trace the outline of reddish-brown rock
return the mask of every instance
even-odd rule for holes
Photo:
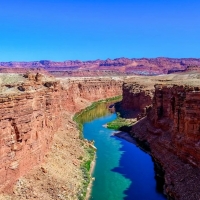
[[[157,84],[155,87],[155,92],[152,100],[152,104],[149,108],[146,116],[139,120],[132,128],[131,135],[139,139],[139,140],[149,144],[152,156],[156,162],[160,163],[165,173],[165,192],[169,198],[176,199],[180,199],[184,200],[189,199],[193,200],[200,199],[200,156],[199,137],[200,129],[199,130],[200,114],[199,110],[200,92],[198,75],[189,75],[184,81],[182,76],[179,76],[180,80],[176,79],[177,85],[172,81],[167,84]],[[135,93],[138,97],[143,96],[143,91],[139,94],[138,94],[135,82],[131,85],[129,82],[129,88],[133,87],[135,89],[127,91],[127,86],[125,85],[123,96],[124,105],[134,111],[136,104],[136,108],[145,108],[146,104],[141,101],[141,105],[135,102]],[[138,92],[142,86],[138,84]]]
[[[170,73],[179,72],[187,70],[187,66],[197,66],[197,69],[200,65],[200,59],[190,58],[186,59],[164,58],[160,57],[160,58],[149,59],[145,58],[138,59],[118,58],[112,60],[110,59],[105,60],[83,61],[79,61],[77,60],[73,61],[55,62],[47,60],[36,61],[32,62],[0,62],[0,72],[13,72],[24,73],[24,69],[31,68],[35,69],[40,68],[49,72],[57,76],[83,76],[81,77],[88,76],[99,76],[104,75],[102,76],[117,75],[128,75],[132,74],[149,75],[165,74]]]
[[[147,111],[149,107],[152,103],[152,100],[154,92],[154,88],[152,88],[146,85],[139,82],[132,82],[130,83],[124,83],[123,86],[123,98],[120,106],[121,108],[121,112],[124,111],[124,116],[129,118],[130,117],[137,117],[138,119],[146,115]]]
[[[1,141],[0,150],[1,159],[0,170],[0,190],[5,191],[9,190],[18,177],[23,175],[34,166],[42,162],[47,151],[50,148],[54,132],[59,128],[61,120],[60,112],[61,112],[59,93],[55,85],[51,89],[45,88],[41,88],[40,90],[33,92],[22,91],[22,93],[0,97],[0,143]],[[37,85],[29,85],[32,87],[37,87]],[[29,87],[27,84],[26,87]]]
[[[62,84],[58,80],[38,74],[33,74],[29,73],[24,78],[19,76],[22,82],[19,81],[15,83],[4,83],[1,87],[3,92],[0,96],[0,178],[0,192],[4,192],[11,191],[14,183],[18,178],[25,174],[36,165],[41,164],[43,161],[46,154],[51,146],[54,133],[58,130],[61,124],[63,111],[71,112],[75,113],[86,106],[83,101],[90,100],[90,102],[122,94],[121,93],[121,88],[122,82],[110,79],[76,80],[61,80]],[[4,76],[1,80],[7,80]],[[11,80],[15,78],[12,76]]]

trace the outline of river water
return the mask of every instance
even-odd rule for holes
[[[81,117],[83,125],[83,133],[85,138],[89,140],[94,140],[97,148],[97,152],[96,163],[93,174],[94,180],[90,199],[95,200],[162,200],[166,199],[163,195],[157,192],[156,187],[156,182],[154,178],[154,166],[151,157],[133,144],[112,135],[114,131],[103,127],[103,125],[115,119],[117,114],[113,113],[109,113],[105,105],[106,104],[97,106],[94,110],[92,110],[84,113]]]

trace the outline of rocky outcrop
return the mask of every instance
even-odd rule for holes
[[[155,94],[152,110],[149,114],[148,118],[153,127],[160,130],[160,134],[164,134],[168,135],[171,139],[171,148],[176,155],[180,157],[183,161],[187,162],[197,167],[200,167],[200,158],[198,152],[200,152],[200,148],[199,143],[200,137],[199,135],[200,131],[199,122],[200,118],[200,114],[198,110],[200,98],[200,87],[184,86],[168,86],[156,85]]]
[[[132,128],[131,135],[150,147],[151,154],[155,161],[161,165],[164,171],[164,175],[165,183],[164,190],[169,199],[180,199],[184,200],[189,199],[193,200],[200,199],[200,189],[199,185],[200,175],[200,159],[199,155],[200,151],[199,142],[199,126],[200,114],[198,111],[200,96],[200,88],[198,87],[199,79],[194,79],[192,80],[186,80],[174,85],[173,81],[166,84],[159,84],[155,85],[155,90],[151,106],[149,103],[147,115],[140,119],[138,121]],[[138,97],[143,96],[143,91],[138,95],[135,82],[131,86],[136,89],[126,91],[127,89],[126,85],[123,93],[124,105],[130,109],[135,110],[135,104],[137,108],[146,108],[146,104],[144,104],[142,100],[139,106],[135,101],[135,93]],[[139,91],[141,87],[139,84],[137,87]]]
[[[165,86],[157,85],[155,88],[155,96],[153,102],[153,106],[147,117],[147,133],[153,135],[149,137],[145,136],[148,141],[151,141],[153,137],[155,140],[149,143],[153,151],[152,152],[157,161],[161,163],[166,173],[165,178],[165,189],[169,196],[173,197],[175,199],[200,199],[200,189],[199,185],[200,175],[200,159],[199,154],[200,150],[199,145],[199,119],[198,107],[200,96],[199,87],[179,85]]]
[[[1,158],[0,171],[0,191],[8,191],[18,177],[23,175],[34,166],[42,162],[46,153],[51,145],[54,132],[59,128],[61,120],[60,116],[61,108],[59,104],[60,100],[59,95],[59,89],[56,82],[52,82],[52,88],[41,87],[40,83],[35,82],[17,87],[21,93],[13,95],[1,96],[0,99],[0,136],[1,140],[0,151]],[[34,92],[26,92],[27,87],[33,87],[37,90]]]
[[[60,94],[61,98],[61,104],[63,108],[69,112],[73,112],[74,113],[85,107],[86,107],[85,102],[90,101],[88,102],[93,102],[98,100],[116,96],[120,95],[122,92],[122,80],[117,78],[116,79],[108,78],[85,78],[79,79],[81,78],[68,79],[62,78],[64,79],[60,79],[62,87],[62,89],[64,92]]]
[[[129,83],[124,83],[123,86],[123,98],[121,103],[120,104],[120,111],[122,115],[123,116],[127,118],[133,117],[137,117],[139,119],[144,116],[145,116],[149,107],[152,103],[152,100],[154,92],[154,88],[147,88],[147,86],[141,83],[137,82],[133,82]]]
[[[62,120],[62,112],[69,112],[74,113],[85,107],[91,102],[97,100],[115,96],[121,94],[121,82],[109,79],[77,80],[64,80],[58,81],[51,77],[44,76],[38,73],[36,74],[28,73],[23,78],[20,74],[17,81],[12,84],[12,80],[16,78],[15,76],[11,76],[11,81],[7,79],[6,76],[0,77],[3,83],[1,86],[2,93],[0,97],[0,178],[0,191],[3,192],[11,191],[13,185],[17,179],[25,174],[36,165],[41,164],[51,145],[54,134],[60,127]]]

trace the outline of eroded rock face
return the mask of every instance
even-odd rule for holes
[[[101,80],[95,80],[91,81],[87,80],[80,80],[68,81],[62,80],[62,85],[59,81],[52,78],[44,78],[42,74],[36,74],[27,74],[23,82],[16,83],[9,83],[9,85],[2,85],[2,91],[4,92],[0,97],[0,178],[0,192],[7,192],[12,190],[12,186],[19,177],[25,174],[36,165],[41,164],[43,161],[46,154],[51,146],[54,133],[59,129],[62,119],[62,111],[74,113],[85,107],[91,102],[97,100],[116,96],[121,94],[121,83],[111,79]]]
[[[59,128],[61,120],[61,114],[60,98],[58,89],[54,86],[53,88],[49,89],[44,88],[40,91],[32,92],[19,91],[23,93],[0,98],[0,136],[1,140],[0,151],[1,158],[0,171],[0,190],[5,191],[9,190],[18,177],[23,175],[34,166],[42,162],[47,151],[50,148],[54,132]]]
[[[124,83],[123,86],[123,99],[121,103],[121,108],[128,113],[128,112],[139,119],[140,118],[146,115],[147,111],[149,107],[152,103],[152,100],[154,92],[154,88],[148,88],[144,85],[141,84],[137,82],[132,82],[134,83]]]
[[[81,109],[85,108],[85,103],[86,101],[93,102],[98,100],[116,96],[121,95],[122,91],[122,80],[116,79],[118,80],[114,80],[110,78],[96,78],[90,79],[92,78],[85,79],[85,78],[81,80],[77,79],[70,80],[63,78],[65,79],[61,79],[62,91],[60,95],[61,97],[61,106],[69,112],[76,112],[80,110]]]
[[[200,159],[199,155],[200,151],[199,142],[200,137],[199,135],[200,131],[199,126],[200,115],[199,111],[200,89],[198,86],[198,80],[195,82],[184,81],[176,85],[171,82],[168,84],[157,84],[155,87],[155,91],[152,100],[152,104],[148,107],[147,115],[138,121],[132,128],[131,135],[135,137],[149,145],[151,150],[151,154],[156,162],[160,163],[165,172],[165,183],[164,190],[168,197],[174,199],[200,199],[200,188],[199,184],[200,176]],[[126,91],[127,87],[125,86],[125,92],[123,93],[124,105],[133,110],[136,108],[145,108],[146,106],[143,101],[135,103],[135,93],[140,99],[140,95],[144,98],[142,89],[138,95],[141,86],[136,87],[135,83],[131,86],[136,89]]]
[[[161,86],[157,85],[155,91],[155,95],[153,103],[153,107],[151,112],[148,117],[148,118],[151,123],[155,128],[160,129],[161,134],[165,134],[168,133],[171,140],[171,146],[173,147],[174,153],[178,156],[184,161],[196,166],[200,167],[200,157],[198,152],[200,152],[199,139],[200,141],[200,128],[199,123],[200,117],[199,108],[200,94],[199,87],[185,86]]]
[[[161,163],[165,171],[165,190],[169,196],[178,199],[200,199],[199,184],[200,176],[199,137],[199,118],[198,107],[200,94],[198,87],[178,85],[166,86],[157,85],[155,88],[155,94],[153,102],[153,106],[146,119],[146,133],[147,134],[142,136],[149,142],[152,149],[152,153],[156,160]],[[133,130],[135,132],[140,136],[137,125]]]

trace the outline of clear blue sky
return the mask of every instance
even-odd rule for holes
[[[200,1],[196,0],[97,0],[64,0],[0,0],[0,61],[30,61],[46,59],[58,61],[62,61],[71,59],[88,60],[124,57],[132,58],[147,57],[158,57],[162,56],[169,57],[200,57]]]

